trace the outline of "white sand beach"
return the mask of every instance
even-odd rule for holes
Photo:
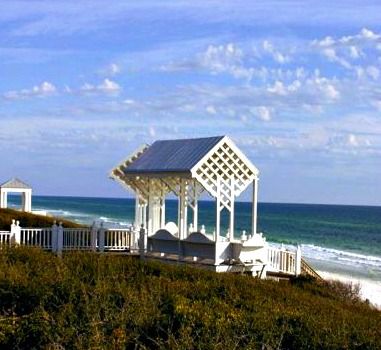
[[[361,288],[360,292],[361,296],[364,300],[368,299],[372,305],[376,307],[381,310],[381,281],[376,281],[369,279],[360,279],[353,276],[337,274],[324,271],[317,271],[324,279],[329,280],[338,280],[342,282],[350,282],[356,284],[360,284]]]

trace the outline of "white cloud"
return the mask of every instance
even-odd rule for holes
[[[381,38],[381,36],[366,28],[363,28],[361,31],[360,35],[364,38],[371,40],[376,40],[380,38]]]
[[[115,63],[111,63],[103,69],[102,68],[100,72],[102,75],[111,76],[115,76],[121,73],[121,69],[120,65],[119,65]]]
[[[154,126],[149,126],[148,131],[149,136],[153,138],[154,137],[156,136],[156,128],[155,130]]]
[[[288,93],[287,89],[283,83],[284,82],[278,81],[276,81],[273,86],[268,87],[267,91],[274,94],[278,95],[283,96],[287,95]]]
[[[35,86],[30,89],[26,89],[9,91],[3,94],[4,99],[21,99],[35,97],[44,97],[52,95],[56,93],[57,91],[56,87],[52,83],[45,81],[38,85]]]
[[[274,60],[275,61],[280,64],[284,64],[289,62],[290,61],[290,57],[286,55],[275,49],[272,43],[271,43],[267,40],[266,39],[263,43],[263,49],[265,52],[270,54]]]
[[[85,83],[81,86],[80,91],[86,94],[99,93],[111,94],[115,94],[119,92],[121,88],[119,84],[107,78],[106,79],[105,78],[101,84],[95,85],[89,83]]]
[[[212,105],[208,105],[206,108],[206,112],[212,115],[215,115],[217,113],[216,108]]]
[[[355,46],[350,46],[349,48],[350,56],[351,58],[356,59],[360,58],[363,54],[360,49]]]
[[[370,66],[366,68],[366,71],[369,76],[374,80],[377,80],[380,76],[380,70],[376,67],[374,66]]]
[[[325,48],[322,52],[324,56],[328,58],[329,61],[338,63],[344,67],[348,69],[349,69],[352,67],[350,63],[344,59],[338,56],[335,49],[331,47],[329,48]]]
[[[349,134],[347,137],[347,141],[348,145],[355,147],[358,147],[359,146],[359,142],[357,136],[353,134]]]
[[[260,119],[264,121],[270,121],[272,117],[272,110],[269,108],[265,106],[260,106],[256,108],[256,113],[259,118]]]

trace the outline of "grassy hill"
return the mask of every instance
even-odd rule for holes
[[[0,230],[4,230],[9,231],[13,219],[19,221],[22,227],[48,227],[52,226],[55,220],[63,223],[64,227],[82,227],[82,225],[60,218],[56,218],[48,216],[44,216],[32,214],[10,209],[0,209]]]
[[[331,284],[300,278],[287,282],[265,281],[238,275],[218,274],[189,267],[170,266],[154,262],[142,262],[131,257],[80,253],[66,254],[61,258],[39,250],[20,248],[0,250],[0,349],[40,349],[215,349],[381,349],[381,313],[358,299],[355,289],[339,284]]]

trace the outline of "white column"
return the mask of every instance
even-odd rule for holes
[[[221,195],[220,191],[221,185],[220,177],[218,175],[217,179],[217,183],[216,206],[216,223],[215,238],[215,242],[217,242],[219,241],[220,231],[220,226],[221,208],[221,203],[220,205],[221,199]]]
[[[55,220],[52,226],[51,239],[52,252],[57,252],[58,232],[58,227],[56,223],[56,221]]]
[[[148,236],[152,235],[153,233],[153,226],[154,206],[154,200],[152,184],[152,180],[149,180],[149,189],[148,208],[148,213],[147,232]]]
[[[3,208],[7,208],[7,198],[8,194],[7,191],[2,189],[1,192],[1,205],[0,207]]]
[[[230,216],[230,225],[229,232],[230,236],[229,239],[231,243],[234,239],[234,227],[235,221],[234,223],[235,207],[235,179],[233,176],[230,180],[230,201],[231,205]]]
[[[179,206],[179,237],[180,239],[184,239],[185,237],[185,232],[184,228],[185,220],[184,221],[185,215],[185,189],[185,184],[183,179],[180,179],[180,187]]]
[[[258,190],[258,178],[255,178],[253,182],[253,186],[252,203],[252,235],[256,234],[257,232],[257,210]]]
[[[95,252],[97,247],[97,240],[98,230],[96,226],[96,222],[94,221],[91,227],[90,239],[91,243],[91,250]]]
[[[198,196],[197,187],[197,183],[195,182],[193,187],[194,191],[193,195],[194,199],[193,208],[193,230],[196,232],[198,232]]]
[[[62,254],[63,248],[63,234],[64,228],[63,230],[62,222],[60,222],[58,227],[57,230],[57,254],[60,255]]]
[[[32,190],[26,190],[23,194],[23,211],[27,212],[31,212],[32,210]]]
[[[297,246],[297,247],[295,259],[295,275],[297,276],[301,274],[301,267],[302,253],[300,245]]]
[[[183,237],[184,239],[187,238],[188,234],[188,201],[189,197],[188,188],[188,184],[187,180],[183,180],[184,185],[183,210]]]
[[[22,192],[21,195],[21,210],[24,212],[28,211],[26,209],[26,192]]]
[[[161,206],[160,211],[161,216],[160,223],[160,228],[164,228],[166,221],[165,204],[165,194],[163,190],[160,202]]]
[[[145,201],[142,205],[141,209],[142,211],[142,223],[145,229],[146,227],[147,229],[147,202]]]
[[[140,202],[139,193],[140,192],[136,191],[135,204],[135,215],[134,226],[138,228],[140,227],[141,223],[140,206]]]
[[[103,227],[103,223],[101,220],[99,231],[99,237],[98,248],[100,252],[104,252],[105,248],[105,228]]]

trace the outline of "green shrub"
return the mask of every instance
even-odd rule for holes
[[[47,216],[42,216],[10,209],[0,209],[0,230],[9,231],[13,219],[14,220],[19,221],[21,227],[27,227],[31,228],[40,227],[49,227],[53,225],[54,221],[62,222],[64,227],[69,227],[73,228],[78,227],[82,227],[84,226],[64,219]]]
[[[39,249],[18,248],[1,250],[0,256],[0,349],[22,348],[71,349],[306,349],[381,349],[381,313],[346,292],[345,288],[304,278],[297,278],[290,283],[259,280],[245,276],[228,274],[218,274],[185,266],[181,267],[152,262],[142,262],[136,258],[117,255],[101,255],[93,253],[69,253],[60,258]]]

